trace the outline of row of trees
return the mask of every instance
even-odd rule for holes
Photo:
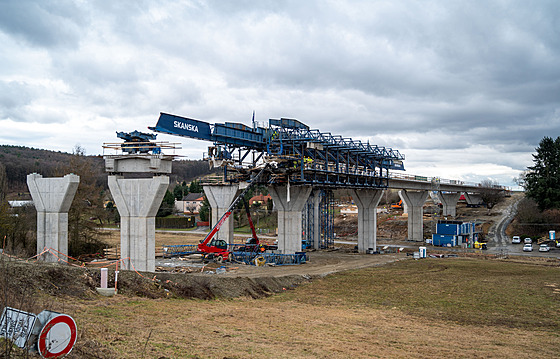
[[[540,141],[533,158],[533,165],[528,167],[526,171],[517,179],[517,183],[525,189],[525,198],[518,205],[516,219],[513,225],[515,232],[521,234],[529,236],[541,236],[546,235],[549,230],[560,230],[560,136],[555,139],[549,137],[545,137]]]
[[[549,137],[544,137],[540,142],[536,150],[536,154],[533,154],[533,161],[534,165],[529,167],[527,171],[522,175],[520,183],[524,186],[527,196],[535,201],[540,211],[560,208],[560,137],[553,139]]]
[[[35,222],[36,224],[36,212],[34,208],[26,207],[20,207],[15,209],[11,209],[7,200],[8,184],[8,180],[5,166],[0,162],[0,237],[2,249],[12,253],[27,256],[33,255],[36,249]]]

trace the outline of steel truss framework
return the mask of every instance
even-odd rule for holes
[[[224,167],[224,179],[230,181],[240,180],[239,174],[247,174],[247,170],[254,168],[264,162],[276,162],[277,166],[266,178],[268,184],[280,184],[288,182],[293,185],[311,185],[326,188],[384,188],[388,186],[390,169],[404,170],[403,161],[405,156],[390,148],[374,145],[313,129],[295,119],[270,119],[267,126],[261,126],[254,123],[252,128],[243,124],[230,122],[211,124],[202,121],[161,113],[156,127],[149,127],[154,131],[214,142],[204,158]]]

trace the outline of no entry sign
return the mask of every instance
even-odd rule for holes
[[[45,358],[56,358],[65,356],[72,350],[77,338],[77,329],[75,321],[70,316],[63,314],[59,314],[54,316],[53,316],[47,321],[39,334],[37,344],[40,355]]]

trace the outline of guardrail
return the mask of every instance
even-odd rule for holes
[[[400,179],[405,180],[416,181],[426,183],[432,183],[437,186],[438,184],[457,185],[476,187],[483,187],[481,183],[467,182],[459,180],[444,179],[439,177],[433,177],[416,175],[390,172],[389,175],[389,179]],[[510,187],[498,185],[493,185],[491,188],[504,190],[509,191]]]

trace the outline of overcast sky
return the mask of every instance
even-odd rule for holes
[[[314,129],[397,149],[406,156],[407,173],[473,181],[490,178],[508,186],[532,161],[532,154],[543,136],[560,136],[560,4],[556,1],[393,1],[263,1],[139,1],[0,0],[0,143],[71,152],[78,143],[90,154],[101,154],[103,142],[118,142],[115,131],[145,131],[156,124],[160,111],[214,123],[228,121],[250,124],[253,109],[259,122],[282,117],[296,118]],[[199,159],[209,143],[159,134],[158,140],[180,142],[188,159]]]

